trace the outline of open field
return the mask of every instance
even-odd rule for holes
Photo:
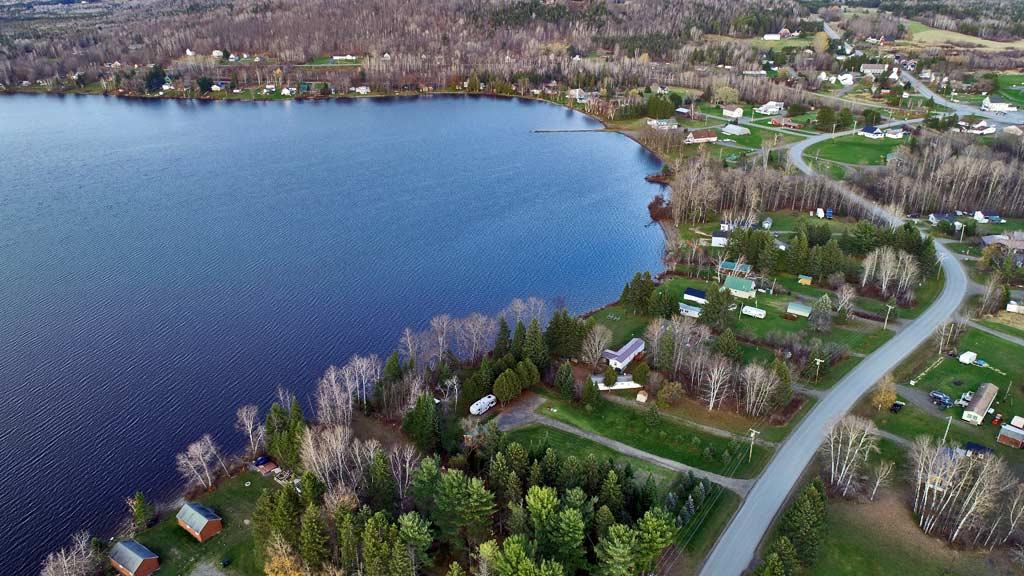
[[[1024,338],[1024,315],[1002,311],[995,315],[987,317],[979,321],[980,324],[1009,335]]]
[[[747,447],[740,443],[689,428],[666,418],[660,418],[653,422],[645,412],[609,402],[603,403],[599,409],[591,410],[561,400],[550,398],[536,410],[541,414],[590,432],[621,442],[650,453],[711,472],[726,474],[732,469],[736,457],[743,457],[744,461],[736,472],[735,477],[752,478],[766,464],[771,450],[758,446],[753,450],[753,462],[746,462]]]
[[[902,139],[898,140],[886,138],[875,140],[854,134],[829,140],[810,146],[805,153],[805,158],[812,160],[819,158],[849,164],[883,165],[887,154],[892,152],[906,141]]]
[[[894,574],[921,576],[965,576],[981,574],[996,574],[987,563],[988,552],[962,552],[946,546],[941,540],[924,535],[917,526],[910,510],[902,497],[895,490],[879,494],[875,502],[860,503],[835,499],[830,501],[822,545],[817,562],[807,573],[816,576],[886,576]]]
[[[996,51],[1007,50],[1024,50],[1024,40],[1019,40],[1012,42],[1002,42],[984,39],[952,31],[937,29],[916,21],[908,20],[904,22],[912,37],[908,40],[900,40],[895,43],[897,46],[904,45],[923,46],[954,46],[954,45],[975,47],[984,50]]]
[[[260,574],[263,570],[262,558],[253,547],[249,522],[258,497],[264,489],[278,489],[278,485],[271,480],[253,472],[246,472],[220,483],[215,491],[202,496],[196,500],[213,509],[223,518],[223,531],[205,543],[200,543],[178,526],[175,518],[176,510],[170,511],[153,527],[138,534],[137,540],[159,555],[161,564],[160,574],[186,575],[198,563],[205,561],[219,564],[222,559],[230,560],[229,572],[241,574]]]
[[[997,93],[1002,96],[1007,100],[1015,104],[1019,107],[1024,106],[1024,74],[999,74],[997,77]]]

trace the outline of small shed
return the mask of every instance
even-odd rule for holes
[[[992,383],[983,383],[978,389],[965,409],[962,418],[963,420],[976,425],[981,425],[996,397],[999,389]]]
[[[645,403],[648,399],[648,393],[644,390],[639,390],[636,396],[636,401],[639,403]]]
[[[179,511],[176,517],[178,525],[200,542],[204,542],[219,533],[222,528],[222,519],[211,509],[201,504],[193,502],[186,502]]]
[[[811,286],[813,282],[813,277],[808,275],[802,274],[798,276],[798,285]]]
[[[812,309],[810,306],[797,302],[790,302],[787,307],[787,313],[795,316],[808,318],[811,313]]]
[[[1014,426],[1011,424],[1003,424],[998,435],[997,440],[998,443],[1013,447],[1018,449],[1024,447],[1024,429]]]
[[[717,230],[712,232],[711,244],[712,247],[723,247],[727,246],[728,242],[729,233],[721,230]]]
[[[721,133],[736,136],[748,135],[752,132],[748,128],[735,124],[730,123],[721,128]]]
[[[115,544],[110,552],[110,563],[115,570],[124,576],[148,576],[159,570],[159,556],[135,540],[124,540]]]
[[[742,278],[735,276],[730,276],[725,279],[724,286],[734,297],[742,299],[748,299],[755,297],[755,284],[753,280]]]
[[[971,364],[977,360],[978,354],[972,351],[966,351],[959,356],[959,362],[963,364]]]
[[[692,301],[701,304],[707,304],[707,297],[705,292],[694,288],[689,287],[685,289],[683,296],[683,301]]]

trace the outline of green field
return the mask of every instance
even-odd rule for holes
[[[645,412],[605,401],[596,411],[560,400],[550,399],[537,409],[537,413],[571,425],[585,431],[601,435],[656,455],[711,472],[729,474],[735,466],[734,458],[747,455],[747,447],[742,444],[720,437],[707,434],[696,429],[687,427],[666,418],[659,418],[657,422],[651,422]],[[737,477],[748,478],[755,476],[766,463],[771,451],[757,445],[753,452],[753,462],[747,462],[746,458],[733,475]],[[731,458],[724,459],[726,450]]]
[[[855,134],[824,141],[811,146],[806,150],[804,155],[806,159],[811,160],[818,158],[849,164],[872,165],[883,165],[887,154],[892,152],[906,141],[903,139],[898,140],[887,138],[874,140]]]
[[[222,559],[230,560],[229,572],[241,574],[260,574],[264,571],[262,558],[253,547],[250,527],[244,523],[250,519],[258,497],[264,489],[275,489],[280,487],[271,480],[253,472],[245,472],[233,478],[221,482],[215,491],[200,497],[198,501],[210,507],[222,517],[224,525],[222,532],[205,543],[200,543],[178,526],[175,518],[176,510],[170,511],[153,527],[138,534],[136,539],[159,555],[161,564],[160,574],[186,575],[197,563],[204,562],[219,564]]]
[[[358,58],[353,61],[336,61],[332,60],[332,56],[321,56],[311,60],[304,65],[309,66],[335,66],[340,67],[353,66],[357,66],[361,65],[361,59]]]
[[[743,126],[752,132],[747,135],[741,135],[737,136],[724,134],[720,134],[720,139],[730,139],[739,145],[754,149],[760,149],[763,142],[768,141],[773,149],[783,145],[801,140],[802,138],[793,134],[781,133],[766,129],[755,127],[748,124]]]
[[[1007,317],[1016,313],[1004,312],[999,313],[994,319],[990,319],[980,320],[979,323],[987,327],[998,331],[1008,335],[1015,336],[1019,338],[1024,338],[1024,328],[1006,323],[1015,319]]]
[[[998,86],[997,93],[1018,106],[1024,106],[1024,74],[1000,74],[997,78],[997,84]]]

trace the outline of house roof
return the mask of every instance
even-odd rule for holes
[[[813,277],[809,275],[800,274],[798,277],[799,277],[799,279],[813,280]]]
[[[860,132],[869,133],[877,133],[881,131],[880,129],[872,125],[869,125],[862,128]]]
[[[720,230],[717,230],[712,232],[712,237],[721,238],[726,238],[729,236],[728,232]]]
[[[1009,437],[1021,442],[1024,442],[1024,429],[1018,428],[1009,424],[1002,424],[1000,435]]]
[[[699,307],[683,303],[679,303],[679,308],[680,312],[688,311],[698,315],[701,313],[702,309]]]
[[[723,261],[720,265],[721,269],[729,271],[734,271],[738,272],[742,274],[749,273],[752,269],[751,265],[747,264],[738,264],[732,261]]]
[[[687,287],[684,292],[684,294],[703,299],[706,299],[706,294],[704,291],[689,287]]]
[[[800,312],[808,314],[812,311],[812,308],[808,305],[797,302],[790,302],[787,306],[787,313],[793,313]]]
[[[742,291],[753,291],[755,286],[754,282],[751,280],[734,276],[729,276],[725,279],[724,286],[728,289]]]
[[[722,105],[721,109],[728,111],[735,111],[739,109],[740,109],[740,107],[736,105],[732,104],[725,104],[727,105]]]
[[[971,400],[965,408],[965,412],[973,412],[977,414],[985,414],[988,410],[995,399],[999,389],[993,384],[989,383],[983,383],[974,394]]]
[[[617,361],[621,363],[631,358],[631,357],[644,350],[645,344],[641,338],[633,338],[618,350],[606,350],[601,354],[605,359]]]
[[[713,138],[717,139],[717,135],[714,130],[708,129],[704,129],[700,130],[696,130],[689,133],[694,139]]]
[[[139,568],[143,561],[152,558],[159,558],[156,554],[135,540],[123,540],[114,545],[110,553],[110,558],[117,563],[133,573]]]
[[[987,97],[990,103],[1002,103],[1006,101],[1001,97],[996,95],[988,95]]]
[[[201,504],[193,502],[186,502],[179,511],[176,518],[197,532],[201,532],[208,522],[221,518],[211,509]]]

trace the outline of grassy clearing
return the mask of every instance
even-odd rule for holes
[[[638,473],[637,477],[642,479],[651,473],[661,486],[670,481],[677,475],[674,471],[655,465],[643,460],[623,455],[605,446],[573,434],[543,425],[532,425],[507,432],[506,437],[511,441],[518,442],[524,446],[539,445],[545,442],[556,451],[564,455],[572,454],[581,459],[592,453],[601,460],[611,459],[619,462],[628,462]]]
[[[997,412],[1003,412],[1006,416],[1024,413],[1024,392],[1021,385],[1021,374],[1024,374],[1024,351],[1019,346],[978,330],[970,330],[961,338],[959,351],[973,350],[979,354],[979,358],[991,364],[994,369],[962,364],[955,358],[944,357],[940,363],[917,382],[917,386],[926,390],[940,390],[955,398],[959,397],[963,392],[976,389],[981,383],[990,382],[1001,388],[995,407]],[[935,358],[934,353],[929,356]]]
[[[941,540],[925,536],[917,526],[911,512],[899,494],[894,492],[885,492],[874,502],[860,503],[851,501],[835,500],[830,501],[823,542],[817,562],[807,573],[817,576],[883,576],[895,574],[912,574],[916,576],[963,576],[996,572],[989,569],[984,552],[960,552],[946,546]]]
[[[912,35],[911,39],[897,41],[895,45],[934,46],[948,46],[953,47],[954,43],[958,45],[972,45],[980,49],[988,51],[1015,50],[1024,49],[1024,39],[1011,42],[1002,42],[989,40],[952,31],[933,28],[922,23],[914,21],[905,21],[906,28]]]
[[[214,492],[201,496],[198,501],[212,508],[222,517],[224,526],[222,532],[205,543],[200,543],[178,526],[175,518],[176,510],[169,512],[157,525],[138,534],[137,540],[160,556],[162,574],[187,574],[197,564],[204,561],[218,564],[223,559],[229,559],[231,563],[227,570],[232,573],[245,574],[261,574],[263,570],[263,558],[252,545],[251,528],[246,523],[251,517],[258,496],[265,489],[278,489],[278,484],[253,472],[246,472],[220,483]]]
[[[311,60],[304,65],[309,66],[321,66],[344,67],[358,66],[361,65],[361,59],[357,58],[354,60],[340,60],[336,61],[332,59],[332,56],[321,56]]]
[[[801,140],[804,138],[792,134],[776,132],[776,131],[756,127],[749,124],[743,126],[749,129],[751,133],[747,135],[736,136],[723,134],[720,138],[727,138],[733,140],[736,144],[750,148],[756,149],[760,149],[763,143],[767,141],[773,149],[783,145]]]
[[[595,322],[605,325],[612,331],[612,339],[610,347],[618,348],[634,337],[642,337],[650,318],[645,315],[638,315],[627,311],[624,307],[615,305],[604,308],[591,315]]]
[[[1009,335],[1024,338],[1024,315],[1003,311],[995,315],[979,321],[979,323],[985,326]]]
[[[887,138],[874,140],[854,134],[829,140],[810,146],[805,153],[805,158],[812,160],[818,158],[847,164],[870,165],[883,165],[887,155],[904,143],[903,139],[898,140]]]
[[[650,453],[711,472],[724,474],[729,472],[734,464],[734,459],[745,455],[746,451],[741,443],[717,436],[713,436],[664,418],[653,421],[643,412],[609,402],[604,402],[600,408],[592,410],[557,399],[550,399],[538,408],[538,413],[566,423],[586,431],[612,439]],[[764,467],[770,455],[770,450],[756,445],[753,454],[753,461],[742,463],[736,472],[735,477],[751,478]]]

